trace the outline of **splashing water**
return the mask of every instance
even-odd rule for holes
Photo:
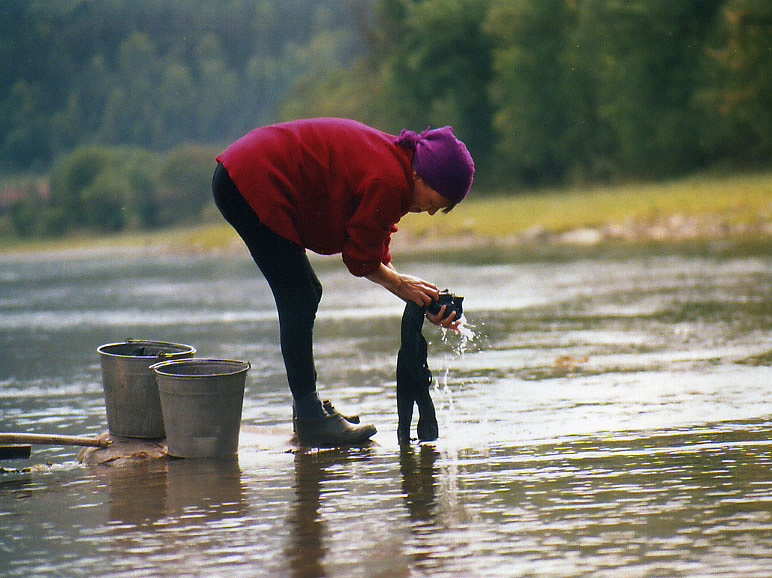
[[[453,433],[457,428],[455,427],[456,419],[452,390],[449,385],[449,371],[452,360],[462,358],[467,350],[468,346],[478,338],[478,334],[474,330],[475,326],[469,323],[463,314],[455,331],[442,328],[442,341],[450,345],[452,353],[445,353],[443,366],[440,368],[441,376],[436,382],[435,388],[438,396],[443,431],[448,432],[446,437],[447,445],[446,449],[452,463],[458,459],[457,450],[457,440]]]
[[[453,349],[457,357],[461,357],[467,351],[467,346],[478,338],[478,334],[474,330],[475,326],[469,323],[464,314],[459,320],[459,324],[455,331],[460,337],[458,343],[452,344]],[[442,328],[442,338],[443,342],[448,343],[450,340],[449,336],[453,333],[446,328]]]

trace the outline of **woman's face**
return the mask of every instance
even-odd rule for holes
[[[424,182],[422,178],[414,170],[413,174],[414,180],[414,194],[411,206],[409,211],[415,213],[426,212],[430,215],[434,214],[439,210],[446,208],[450,206],[450,201]]]

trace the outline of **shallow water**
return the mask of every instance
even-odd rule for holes
[[[715,243],[672,246],[631,246],[471,252],[400,260],[396,266],[464,294],[467,317],[478,337],[468,342],[426,324],[441,438],[435,443],[399,448],[396,439],[395,367],[402,305],[383,289],[348,275],[337,258],[314,260],[325,290],[315,332],[320,391],[344,410],[356,410],[379,428],[374,447],[285,454],[290,402],[276,341],[276,316],[265,284],[245,257],[1,258],[0,263],[0,430],[81,435],[106,431],[97,345],[133,337],[194,344],[200,356],[250,360],[243,424],[279,432],[275,448],[243,447],[237,461],[179,460],[121,468],[86,468],[75,463],[76,448],[34,447],[31,460],[2,462],[7,469],[34,466],[31,472],[0,473],[0,567],[7,576],[57,575],[498,576],[768,576],[772,561],[772,369],[772,246]]]

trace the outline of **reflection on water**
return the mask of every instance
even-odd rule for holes
[[[167,513],[168,468],[165,460],[118,467],[104,467],[96,470],[105,484],[109,506],[108,515],[114,529],[151,527]]]
[[[168,459],[117,467],[101,467],[96,470],[105,483],[109,500],[109,519],[119,527],[138,527],[158,525],[159,520],[173,520],[190,522],[216,520],[244,515],[245,507],[239,464],[237,460],[186,460]]]
[[[406,505],[408,509],[411,521],[432,521],[436,506],[436,476],[438,470],[435,464],[439,456],[434,446],[422,443],[417,452],[413,447],[407,446],[400,447],[400,471],[402,475],[402,490]]]
[[[768,576],[772,561],[772,418],[772,299],[772,259],[769,245],[704,244],[654,248],[641,246],[474,252],[397,264],[462,294],[474,339],[426,327],[441,437],[436,443],[399,447],[396,436],[395,370],[402,305],[386,292],[348,275],[336,259],[317,262],[325,293],[317,322],[316,354],[322,393],[343,410],[357,411],[379,428],[374,447],[287,453],[290,409],[270,294],[247,258],[158,257],[148,258],[3,260],[0,267],[0,431],[91,435],[106,430],[97,345],[137,337],[194,344],[201,356],[251,360],[243,423],[264,433],[257,444],[242,446],[237,461],[171,460],[120,467],[85,468],[73,462],[77,449],[36,447],[30,460],[0,464],[34,470],[0,475],[0,569],[7,576],[53,575],[502,576]]]
[[[300,451],[295,454],[294,501],[288,520],[287,529],[290,535],[285,550],[292,576],[326,576],[323,561],[328,551],[324,544],[325,523],[320,512],[323,499],[323,489],[333,487],[336,477],[343,475],[335,466],[343,465],[355,460],[367,460],[371,450],[339,449],[315,451]]]

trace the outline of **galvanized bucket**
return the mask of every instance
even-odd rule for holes
[[[188,359],[184,360],[161,362],[151,366],[157,381],[167,439],[168,454],[175,457],[192,458],[233,456],[237,454],[246,375],[251,365],[246,361],[215,359]]]
[[[148,367],[161,361],[194,357],[196,349],[189,345],[156,341],[130,339],[124,342],[105,344],[98,347],[102,372],[103,385],[108,426],[110,433],[121,436],[144,438],[164,438],[165,431],[157,385],[154,374]]]

